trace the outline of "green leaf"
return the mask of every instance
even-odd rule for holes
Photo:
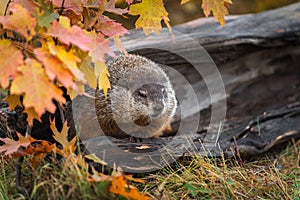
[[[52,7],[52,5],[49,9],[46,4],[42,1],[42,6],[43,10],[35,16],[37,18],[37,22],[40,27],[44,27],[49,28],[50,24],[55,20],[59,18],[59,16],[56,12],[55,14],[54,11]]]

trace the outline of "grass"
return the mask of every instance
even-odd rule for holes
[[[288,146],[284,151],[278,154],[268,154],[256,161],[250,162],[246,162],[242,164],[234,160],[230,161],[222,160],[208,159],[201,157],[194,157],[189,161],[187,165],[177,162],[174,166],[170,166],[161,170],[161,171],[146,177],[147,183],[143,187],[144,192],[148,193],[155,199],[287,199],[300,200],[300,140],[298,142]]]
[[[287,199],[300,200],[300,140],[290,145],[280,153],[274,154],[268,154],[255,161],[240,163],[234,160],[222,160],[210,159],[196,156],[189,159],[179,161],[155,173],[144,175],[143,179],[147,182],[135,184],[139,189],[154,199]],[[51,163],[44,161],[36,166],[32,172],[33,181],[32,192],[28,195],[28,199],[123,199],[121,197],[108,193],[108,182],[88,182],[84,177],[88,176],[88,171],[77,170],[78,166],[72,165],[68,168],[63,167],[63,162],[51,162]],[[0,199],[26,199],[16,188],[16,169],[17,159],[12,159],[8,161],[0,160]],[[23,164],[22,182],[26,188],[30,188],[30,171],[28,165],[30,158],[26,158]]]

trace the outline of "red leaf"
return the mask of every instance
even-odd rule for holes
[[[24,138],[21,134],[17,133],[20,140],[16,141],[9,138],[0,138],[0,141],[4,142],[5,144],[1,146],[0,147],[0,152],[5,152],[5,155],[9,155],[13,153],[17,152],[17,151],[21,146],[26,147],[32,142],[37,140],[29,136],[25,137]]]
[[[17,4],[23,5],[21,6],[26,9],[32,14],[37,12],[37,10],[40,6],[36,1],[32,0],[15,0],[9,4],[9,9],[13,7]]]
[[[76,14],[80,15],[83,10],[83,6],[86,5],[87,1],[88,0],[64,0],[63,8],[67,10],[71,10],[75,12]],[[63,0],[51,0],[53,4],[57,6],[57,7],[61,7],[62,5]]]
[[[97,25],[97,31],[99,31],[103,33],[105,35],[109,37],[111,37],[115,35],[119,35],[122,36],[129,32],[122,26],[122,24],[118,23],[113,20],[109,19],[108,17],[102,16],[101,15],[100,21]]]
[[[111,49],[109,46],[109,42],[111,42],[107,39],[106,39],[99,43],[98,42],[95,49],[89,53],[89,56],[91,56],[93,62],[99,61],[101,62],[105,62],[105,54],[107,54],[114,58],[115,54]]]
[[[125,14],[123,13],[128,13],[128,9],[124,9],[118,8],[115,7],[116,1],[117,0],[110,0],[110,1],[104,4],[104,6],[103,6],[105,11],[113,13],[120,15]]]
[[[59,21],[54,21],[48,30],[47,35],[54,36],[52,37],[57,37],[61,42],[68,45],[71,43],[77,46],[84,51],[88,51],[92,50],[90,46],[92,45],[90,45],[93,41],[88,32],[75,25],[71,27],[70,25],[70,21],[67,17],[61,16],[60,15]]]

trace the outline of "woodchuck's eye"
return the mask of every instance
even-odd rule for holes
[[[139,90],[138,93],[140,97],[146,98],[147,96],[147,91],[145,90]]]
[[[165,88],[162,88],[161,90],[164,98],[167,98],[167,92]]]

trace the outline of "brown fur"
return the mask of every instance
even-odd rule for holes
[[[160,136],[165,128],[169,126],[170,121],[174,114],[176,109],[176,104],[175,93],[167,76],[163,70],[155,63],[150,60],[138,55],[131,55],[127,56],[121,55],[108,63],[108,68],[110,76],[111,90],[109,90],[107,99],[104,96],[103,91],[97,90],[96,93],[96,111],[100,125],[105,134],[113,137],[120,138],[127,137],[130,135],[137,137],[155,137]],[[121,130],[124,126],[127,130]]]

